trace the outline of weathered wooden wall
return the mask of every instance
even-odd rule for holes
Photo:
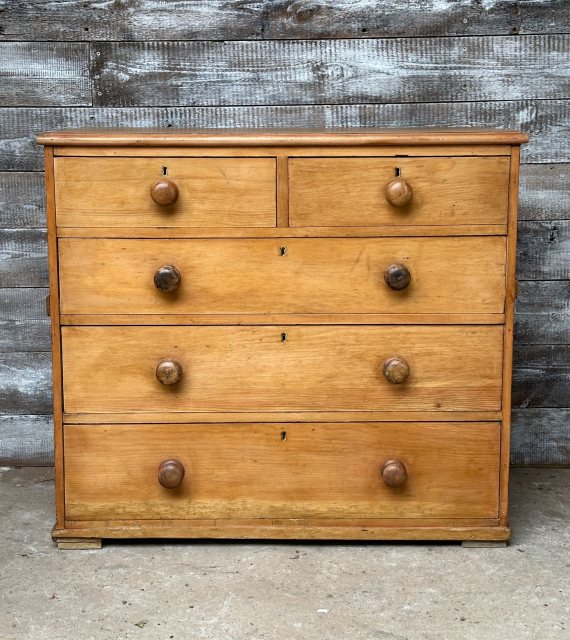
[[[0,461],[5,464],[49,464],[52,460],[49,335],[44,303],[47,292],[46,241],[41,153],[32,139],[42,129],[79,126],[268,127],[483,125],[523,129],[532,140],[523,152],[519,236],[520,297],[517,304],[512,463],[520,464],[570,464],[570,199],[570,3],[566,0],[427,0],[408,2],[397,0],[215,0],[164,2],[156,0],[91,1],[85,0],[0,0],[0,312]]]

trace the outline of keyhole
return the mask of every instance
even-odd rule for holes
[[[285,246],[281,246],[279,250],[280,256],[286,256],[287,254],[287,248]]]
[[[163,166],[162,169],[162,174],[163,176],[167,176],[168,174],[168,168],[167,166]]]
[[[401,175],[401,169],[400,167],[396,167],[395,170],[395,177],[400,177]]]
[[[282,332],[284,333],[281,333],[281,342],[286,342],[288,339],[288,334],[286,332]]]
[[[287,437],[287,433],[286,431],[282,431],[281,434],[281,441],[286,441]]]

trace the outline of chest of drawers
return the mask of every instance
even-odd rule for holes
[[[99,546],[102,538],[215,538],[393,539],[503,541],[510,536],[507,515],[511,375],[519,147],[527,138],[516,131],[460,130],[249,131],[96,130],[48,132],[37,138],[45,146],[52,332],[56,471],[56,524],[52,535],[62,548]]]

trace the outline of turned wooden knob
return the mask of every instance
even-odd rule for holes
[[[153,185],[150,190],[150,195],[155,203],[161,206],[170,206],[176,203],[180,194],[177,186],[173,181],[167,179],[163,179]]]
[[[389,183],[386,188],[386,198],[391,205],[398,207],[403,207],[409,204],[413,196],[413,190],[410,184],[401,178],[397,178]]]
[[[384,277],[385,281],[391,289],[399,291],[408,287],[411,281],[411,275],[409,270],[404,264],[392,264],[385,270]]]
[[[387,381],[393,384],[399,384],[404,382],[410,375],[410,366],[404,358],[398,356],[394,356],[387,359],[383,364],[383,374]]]
[[[384,462],[381,468],[381,476],[384,483],[390,487],[395,488],[403,486],[407,480],[408,476],[406,466],[399,460],[391,459]]]
[[[173,292],[179,288],[182,278],[180,273],[177,268],[171,265],[165,265],[157,270],[154,275],[154,285],[159,291],[166,292]]]
[[[183,465],[180,461],[173,459],[161,462],[158,471],[158,481],[164,488],[171,489],[177,488],[182,482],[185,474],[185,470]]]
[[[156,377],[161,384],[168,385],[173,385],[179,382],[182,378],[183,370],[181,364],[173,360],[164,360],[157,365],[156,372]]]

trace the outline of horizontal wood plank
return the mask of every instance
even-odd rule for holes
[[[46,314],[46,298],[49,291],[45,288],[9,288],[0,290],[0,352],[31,352],[35,351],[46,352],[50,350],[50,338],[49,319]]]
[[[528,409],[514,409],[512,417],[511,454],[511,463],[517,465],[570,465],[570,409]]]
[[[0,238],[0,288],[6,288],[11,287],[15,288],[22,287],[44,287],[48,286],[46,230],[40,229],[10,229],[1,231]]]
[[[176,12],[169,4],[155,0],[139,0],[135,3],[124,2],[100,3],[81,0],[52,0],[47,11],[44,0],[19,0],[5,4],[3,18],[3,29],[0,38],[6,40],[140,40],[250,40],[275,39],[474,35],[528,33],[564,33],[570,31],[570,11],[566,0],[550,0],[546,3],[540,0],[477,2],[470,0],[449,3],[436,0],[408,3],[392,0],[373,2],[366,0],[338,0],[334,2],[295,0],[244,2],[240,0],[188,0],[176,3]]]
[[[566,280],[559,281],[520,281],[515,313],[515,340],[517,344],[542,344],[546,345],[570,343],[570,281]]]
[[[570,220],[552,220],[550,221],[523,221],[519,223],[517,254],[517,275],[520,280],[570,280]]]
[[[44,180],[43,173],[39,172],[0,172],[0,229],[19,228],[45,228],[46,222]]]
[[[2,84],[0,95],[0,107],[11,106],[88,106],[92,104],[89,71],[89,45],[85,43],[41,42],[0,42],[0,77]]]
[[[5,108],[0,123],[0,171],[42,170],[43,166],[42,150],[34,142],[34,135],[42,131],[64,128],[101,127],[245,128],[260,127],[310,128],[337,127],[428,127],[464,126],[467,121],[473,126],[520,129],[531,136],[529,144],[523,146],[523,162],[546,163],[570,161],[570,101],[559,100],[525,101],[397,104],[383,105],[379,104],[294,106],[139,108],[35,108]]]
[[[469,100],[495,100],[558,99],[570,97],[570,34],[476,38],[433,38],[284,41],[246,42],[100,42],[93,47],[91,73],[94,78],[94,105],[112,107],[130,106],[245,105],[351,104],[362,102],[400,103],[431,102],[457,102]]]
[[[515,345],[513,368],[513,390],[512,403],[515,408],[566,408],[570,407],[570,369],[567,365],[570,361],[570,345]]]
[[[0,466],[49,466],[53,465],[53,423],[50,415],[0,415]]]
[[[526,164],[521,166],[520,177],[519,210],[519,220],[570,220],[570,199],[568,195],[568,185],[570,185],[570,164]]]
[[[41,414],[51,414],[52,407],[51,400],[51,354],[35,352],[16,352],[14,353],[0,353],[0,414],[22,414],[26,415]]]

